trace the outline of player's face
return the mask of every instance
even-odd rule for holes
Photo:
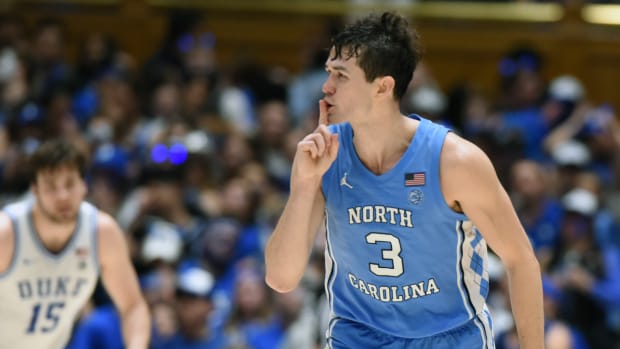
[[[372,100],[374,83],[366,81],[364,72],[357,64],[357,58],[353,57],[346,59],[341,57],[334,59],[328,58],[325,65],[328,76],[321,89],[325,95],[324,100],[327,101],[329,122],[334,123],[359,119],[358,115],[362,116],[369,111],[372,104]],[[331,49],[329,57],[333,57],[335,51]],[[347,57],[345,49],[342,56]]]
[[[69,223],[76,219],[80,205],[86,194],[86,185],[78,170],[72,167],[63,166],[58,168],[42,170],[37,175],[32,188],[35,195],[36,195],[38,208],[49,219],[58,223]]]

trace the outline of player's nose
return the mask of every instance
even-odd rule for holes
[[[56,193],[57,198],[60,200],[66,200],[70,197],[70,193],[69,190],[65,189],[59,189]]]
[[[326,95],[333,95],[335,91],[335,87],[334,86],[330,81],[329,77],[328,79],[326,79],[322,86],[322,92]]]

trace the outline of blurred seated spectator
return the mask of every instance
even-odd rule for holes
[[[178,276],[176,292],[176,304],[175,309],[177,313],[178,321],[178,331],[167,338],[158,338],[154,340],[151,346],[152,349],[222,349],[227,348],[227,341],[221,332],[212,331],[209,322],[209,317],[213,308],[211,298],[214,281],[210,273],[203,269],[196,267],[192,267],[180,271]]]
[[[250,187],[250,183],[242,177],[235,177],[224,182],[220,190],[222,216],[233,218],[243,225],[236,249],[236,254],[235,258],[239,260],[249,256],[262,259],[261,228],[256,216],[256,212],[261,202],[260,192],[258,189]]]
[[[292,155],[287,148],[287,135],[292,131],[290,117],[286,105],[283,101],[275,100],[270,100],[262,104],[257,107],[258,123],[255,135],[252,142],[252,146],[258,160],[264,165],[271,180],[281,188],[288,190],[290,177],[290,170],[292,162]]]
[[[116,216],[130,184],[130,159],[129,155],[123,148],[111,143],[104,143],[97,147],[94,151],[88,176],[89,188],[89,200],[98,208],[114,216]]]
[[[292,291],[285,293],[275,293],[275,305],[277,310],[280,315],[284,332],[284,338],[281,345],[278,349],[315,349],[318,343],[319,333],[317,314],[314,304],[309,298],[305,289],[299,287]]]
[[[543,275],[543,294],[545,321],[545,343],[547,349],[588,349],[589,347],[582,333],[569,324],[560,317],[559,311],[559,307],[562,301],[562,292],[547,275]]]
[[[152,148],[149,157],[143,165],[140,182],[141,186],[134,190],[125,201],[119,212],[119,219],[133,237],[140,240],[141,236],[136,236],[136,231],[144,233],[147,222],[154,217],[169,222],[174,226],[182,240],[184,253],[188,252],[192,243],[197,239],[206,223],[206,217],[192,206],[192,201],[185,196],[184,185],[185,163],[187,159],[187,151],[185,147],[176,143],[171,145],[163,144],[158,144]]]
[[[97,307],[84,318],[77,325],[70,343],[66,349],[115,349],[123,347],[123,340],[121,328],[120,318],[116,310],[112,304],[108,304]]]
[[[198,240],[192,246],[191,255],[181,263],[181,268],[187,268],[195,266],[205,269],[214,277],[214,283],[211,295],[213,310],[210,318],[212,327],[216,331],[222,331],[231,313],[233,307],[232,303],[235,291],[236,278],[239,271],[239,262],[236,258],[242,226],[236,219],[219,217],[211,220],[207,225]]]
[[[183,241],[178,231],[174,225],[164,220],[153,217],[146,222],[146,234],[141,244],[141,261],[147,264],[152,264],[163,263],[174,266],[179,262],[183,255]]]
[[[65,52],[66,29],[63,21],[59,19],[50,17],[38,19],[35,27],[32,41],[31,54],[32,58],[31,85],[31,95],[36,102],[44,102],[58,86],[71,86],[74,82],[74,75],[72,66],[66,61]]]
[[[501,132],[504,138],[516,137],[524,144],[525,157],[539,161],[544,160],[544,154],[541,149],[541,142],[550,128],[543,116],[541,107],[545,94],[545,83],[541,73],[542,65],[542,58],[538,50],[528,47],[519,47],[508,52],[503,56],[498,65],[501,92],[499,112],[499,127],[496,131]]]
[[[586,145],[576,140],[571,139],[555,145],[551,153],[552,161],[555,163],[557,171],[557,180],[554,184],[554,191],[557,196],[563,195],[576,186],[577,179],[581,173],[587,169],[591,160],[591,155],[589,150]]]
[[[226,327],[226,335],[234,346],[246,347],[250,349],[269,349],[278,348],[284,339],[284,330],[281,318],[276,309],[272,290],[265,284],[263,275],[254,265],[248,265],[237,275],[235,295],[233,303],[234,309]]]
[[[612,245],[601,246],[595,238],[593,223],[593,215],[596,211],[598,203],[594,194],[584,189],[576,188],[565,195],[562,200],[566,213],[562,222],[560,239],[549,267],[553,281],[562,291],[563,296],[560,306],[560,316],[583,333],[591,349],[613,348],[618,339],[613,327],[617,325],[611,321],[620,306],[620,251]]]
[[[551,179],[540,164],[530,160],[519,160],[512,165],[510,188],[510,195],[520,220],[531,242],[542,269],[546,270],[559,237],[559,228],[564,212],[562,205],[552,195],[553,193],[549,190]]]
[[[588,153],[587,159],[584,155],[580,159],[580,166],[596,173],[601,179],[604,187],[613,187],[616,181],[618,160],[617,154],[620,147],[620,123],[613,108],[608,104],[593,105],[586,100],[577,106],[572,113],[551,132],[545,139],[543,143],[546,152],[552,155],[556,161],[562,161],[557,156],[564,153],[566,157],[572,158],[582,153]],[[568,144],[574,145],[576,141],[587,148],[587,152],[577,153],[562,149]]]

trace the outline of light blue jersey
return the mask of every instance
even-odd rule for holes
[[[416,116],[411,116],[421,122],[409,147],[395,167],[381,175],[375,175],[362,164],[353,146],[353,131],[349,123],[330,125],[332,132],[339,134],[340,146],[338,157],[323,177],[322,187],[326,202],[327,247],[326,252],[326,288],[332,315],[328,335],[340,322],[360,324],[397,338],[424,338],[452,331],[470,323],[474,325],[482,347],[493,347],[492,331],[485,301],[489,286],[487,268],[487,249],[485,241],[465,215],[454,212],[446,203],[440,187],[439,170],[440,154],[448,129]]]

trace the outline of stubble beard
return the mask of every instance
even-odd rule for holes
[[[66,217],[61,215],[57,215],[51,212],[45,208],[39,201],[38,206],[39,210],[44,217],[48,220],[56,224],[63,225],[73,224],[77,220],[77,216],[78,216],[77,212],[71,213],[70,217]]]

